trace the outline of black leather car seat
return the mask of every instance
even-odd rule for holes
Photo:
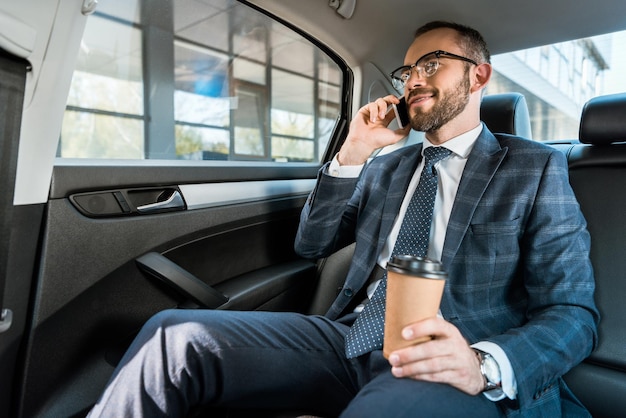
[[[626,410],[626,186],[626,93],[596,97],[587,102],[582,112],[579,135],[580,144],[568,146],[565,150],[568,155],[570,182],[579,201],[591,235],[591,256],[596,282],[596,302],[601,314],[599,329],[599,345],[589,358],[566,375],[565,380],[590,411],[594,418],[613,417],[623,417]]]
[[[532,139],[532,133],[529,112],[525,97],[520,93],[512,92],[487,95],[483,97],[481,104],[481,119],[493,133],[501,133],[510,134],[530,139]]]

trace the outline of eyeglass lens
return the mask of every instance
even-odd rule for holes
[[[395,88],[404,88],[406,83],[410,78],[414,68],[420,76],[429,77],[435,74],[439,66],[438,57],[434,53],[421,58],[413,66],[408,66],[402,67],[394,72],[392,79],[397,86]]]

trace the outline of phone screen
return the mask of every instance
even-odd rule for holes
[[[407,107],[405,97],[401,97],[398,105],[393,104],[393,108],[395,113],[396,119],[400,127],[402,128],[409,124],[409,119]]]

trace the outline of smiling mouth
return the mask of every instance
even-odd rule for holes
[[[435,97],[432,93],[427,95],[422,94],[420,95],[416,95],[412,97],[409,98],[408,103],[408,107],[410,108],[415,107],[419,107],[426,102]]]
[[[423,96],[425,97],[420,97],[416,98],[410,102],[411,104],[418,103],[429,99],[433,96]]]
[[[434,97],[436,93],[430,92],[414,92],[409,96],[408,101],[409,106],[412,106],[414,104],[418,104]]]

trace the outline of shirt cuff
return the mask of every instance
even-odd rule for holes
[[[497,362],[500,370],[502,386],[501,390],[496,390],[483,393],[490,401],[498,401],[507,397],[510,399],[515,399],[517,394],[517,384],[514,372],[508,357],[501,348],[501,347],[494,343],[486,341],[482,341],[470,346],[472,347],[490,354]]]
[[[335,155],[328,168],[328,174],[333,177],[346,178],[355,178],[359,176],[364,164],[358,165],[340,165],[338,159],[337,155]]]

